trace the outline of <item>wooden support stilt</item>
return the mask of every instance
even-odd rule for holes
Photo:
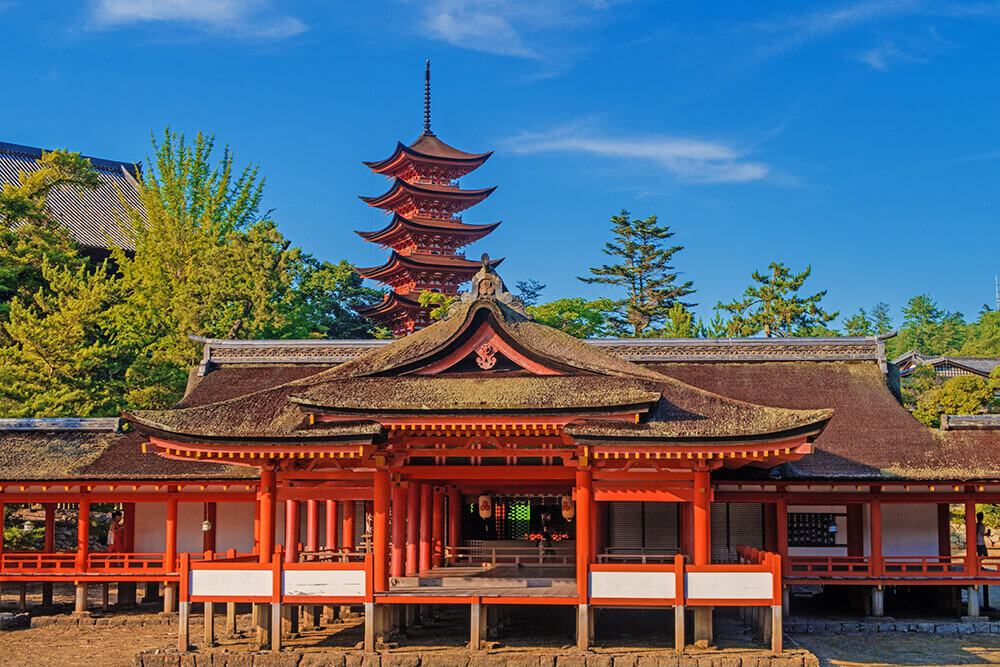
[[[970,617],[975,618],[980,616],[980,609],[979,586],[974,585],[967,588],[967,616]]]
[[[236,602],[226,602],[226,631],[229,636],[235,636],[237,633],[237,623]]]
[[[170,614],[177,611],[177,585],[171,581],[164,584],[163,593],[163,613]]]
[[[779,654],[783,652],[783,628],[782,605],[772,605],[770,609],[771,619],[771,648],[774,653]]]
[[[88,606],[87,600],[88,594],[88,586],[86,583],[78,582],[75,586],[75,602],[74,613],[81,614],[87,612]]]
[[[188,651],[190,647],[190,602],[185,601],[180,603],[180,611],[178,619],[178,651],[183,653]]]
[[[713,641],[713,609],[710,607],[696,607],[694,610],[694,640],[697,642],[702,641],[711,644]]]
[[[374,652],[376,627],[375,610],[375,604],[372,602],[366,602],[364,605],[364,651],[369,653]]]
[[[204,602],[204,645],[207,647],[213,647],[215,643],[214,609],[214,602]]]
[[[50,582],[42,583],[42,601],[41,603],[43,607],[51,607],[53,604],[53,584]]]
[[[271,651],[276,653],[282,651],[282,625],[281,621],[282,605],[276,602],[270,604],[270,617]]]
[[[477,600],[470,605],[470,634],[469,649],[476,651],[481,650],[483,637],[485,633],[487,617],[486,610],[480,601]]]
[[[309,608],[311,613],[311,627],[314,629],[318,629],[322,624],[322,612],[323,606],[313,605]]]
[[[577,618],[577,648],[580,650],[589,650],[592,637],[591,612],[589,604],[579,604],[577,607],[578,611]]]
[[[685,646],[685,605],[681,604],[674,607],[674,631],[675,651],[680,654],[684,652]]]
[[[18,607],[20,611],[27,611],[27,583],[22,583],[19,587],[19,598]]]
[[[104,582],[106,583],[102,583],[102,603],[101,607],[103,611],[108,611],[110,608],[110,583]]]
[[[880,617],[884,616],[884,588],[881,586],[876,586],[871,589],[871,601],[870,605],[871,609],[871,615],[874,617]]]

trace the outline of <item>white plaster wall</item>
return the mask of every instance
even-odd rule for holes
[[[203,537],[201,526],[204,516],[204,504],[200,502],[178,502],[177,552],[200,553],[203,547]]]
[[[253,527],[255,508],[254,503],[218,503],[216,513],[216,549],[220,552],[224,552],[230,549],[235,549],[239,552],[250,552],[253,547]]]
[[[822,547],[789,547],[789,556],[807,556],[828,557],[847,556],[847,550],[846,546]],[[846,513],[846,505],[820,505],[802,506],[792,506],[788,508],[788,513],[829,513],[842,514]],[[838,525],[840,532],[838,536],[838,541],[846,541],[846,521],[839,517]]]
[[[162,553],[165,549],[165,530],[166,508],[164,503],[156,503],[140,502],[135,504],[135,548],[138,553]]]
[[[935,556],[938,552],[937,519],[936,504],[882,504],[883,552],[885,556]]]

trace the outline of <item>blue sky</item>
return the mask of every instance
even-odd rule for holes
[[[467,213],[467,222],[505,221],[494,234],[468,251],[508,257],[500,272],[509,284],[531,276],[549,285],[546,298],[607,293],[574,279],[602,260],[610,215],[623,207],[638,215],[656,214],[676,231],[676,265],[695,281],[700,315],[742,291],[751,272],[776,258],[798,268],[812,263],[814,289],[829,289],[828,305],[846,313],[881,299],[898,309],[912,293],[928,292],[943,305],[972,316],[993,297],[993,275],[1000,271],[998,185],[1000,181],[1000,1],[878,0],[840,3],[569,0],[414,0],[361,2],[242,0],[0,0],[0,43],[5,44],[0,140],[46,147],[64,147],[111,159],[138,160],[146,155],[150,130],[212,131],[244,160],[257,161],[268,178],[266,203],[292,241],[323,258],[379,265],[387,253],[356,238],[351,230],[380,228],[385,218],[356,199],[381,192],[386,184],[359,163],[388,156],[398,138],[408,142],[420,132],[423,59],[433,62],[433,126],[440,137],[465,151],[497,150],[486,166],[462,182],[467,187],[499,185],[491,199]]]

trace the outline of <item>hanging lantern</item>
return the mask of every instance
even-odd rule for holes
[[[211,521],[205,518],[201,524],[201,529],[203,533],[207,533],[213,530],[213,525]]]
[[[478,497],[478,508],[479,516],[483,519],[489,519],[493,513],[493,502],[491,496],[483,494]]]
[[[561,497],[561,501],[560,503],[562,516],[569,521],[573,520],[575,513],[575,506],[572,498],[569,494]]]

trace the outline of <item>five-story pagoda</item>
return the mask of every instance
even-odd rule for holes
[[[417,302],[422,291],[432,291],[451,296],[457,294],[459,285],[469,280],[480,268],[480,262],[467,260],[461,249],[492,232],[500,223],[474,225],[463,223],[460,213],[489,197],[495,188],[461,189],[457,181],[481,166],[493,153],[468,153],[452,147],[440,140],[430,129],[430,70],[428,61],[425,72],[424,127],[420,136],[408,146],[398,142],[394,153],[384,160],[364,163],[376,173],[385,175],[391,182],[390,188],[381,196],[360,198],[369,205],[383,209],[392,216],[387,226],[375,232],[357,232],[361,237],[392,250],[389,259],[380,266],[356,269],[362,276],[388,285],[390,290],[381,302],[358,312],[390,328],[398,336],[406,335],[430,323],[428,311]]]

